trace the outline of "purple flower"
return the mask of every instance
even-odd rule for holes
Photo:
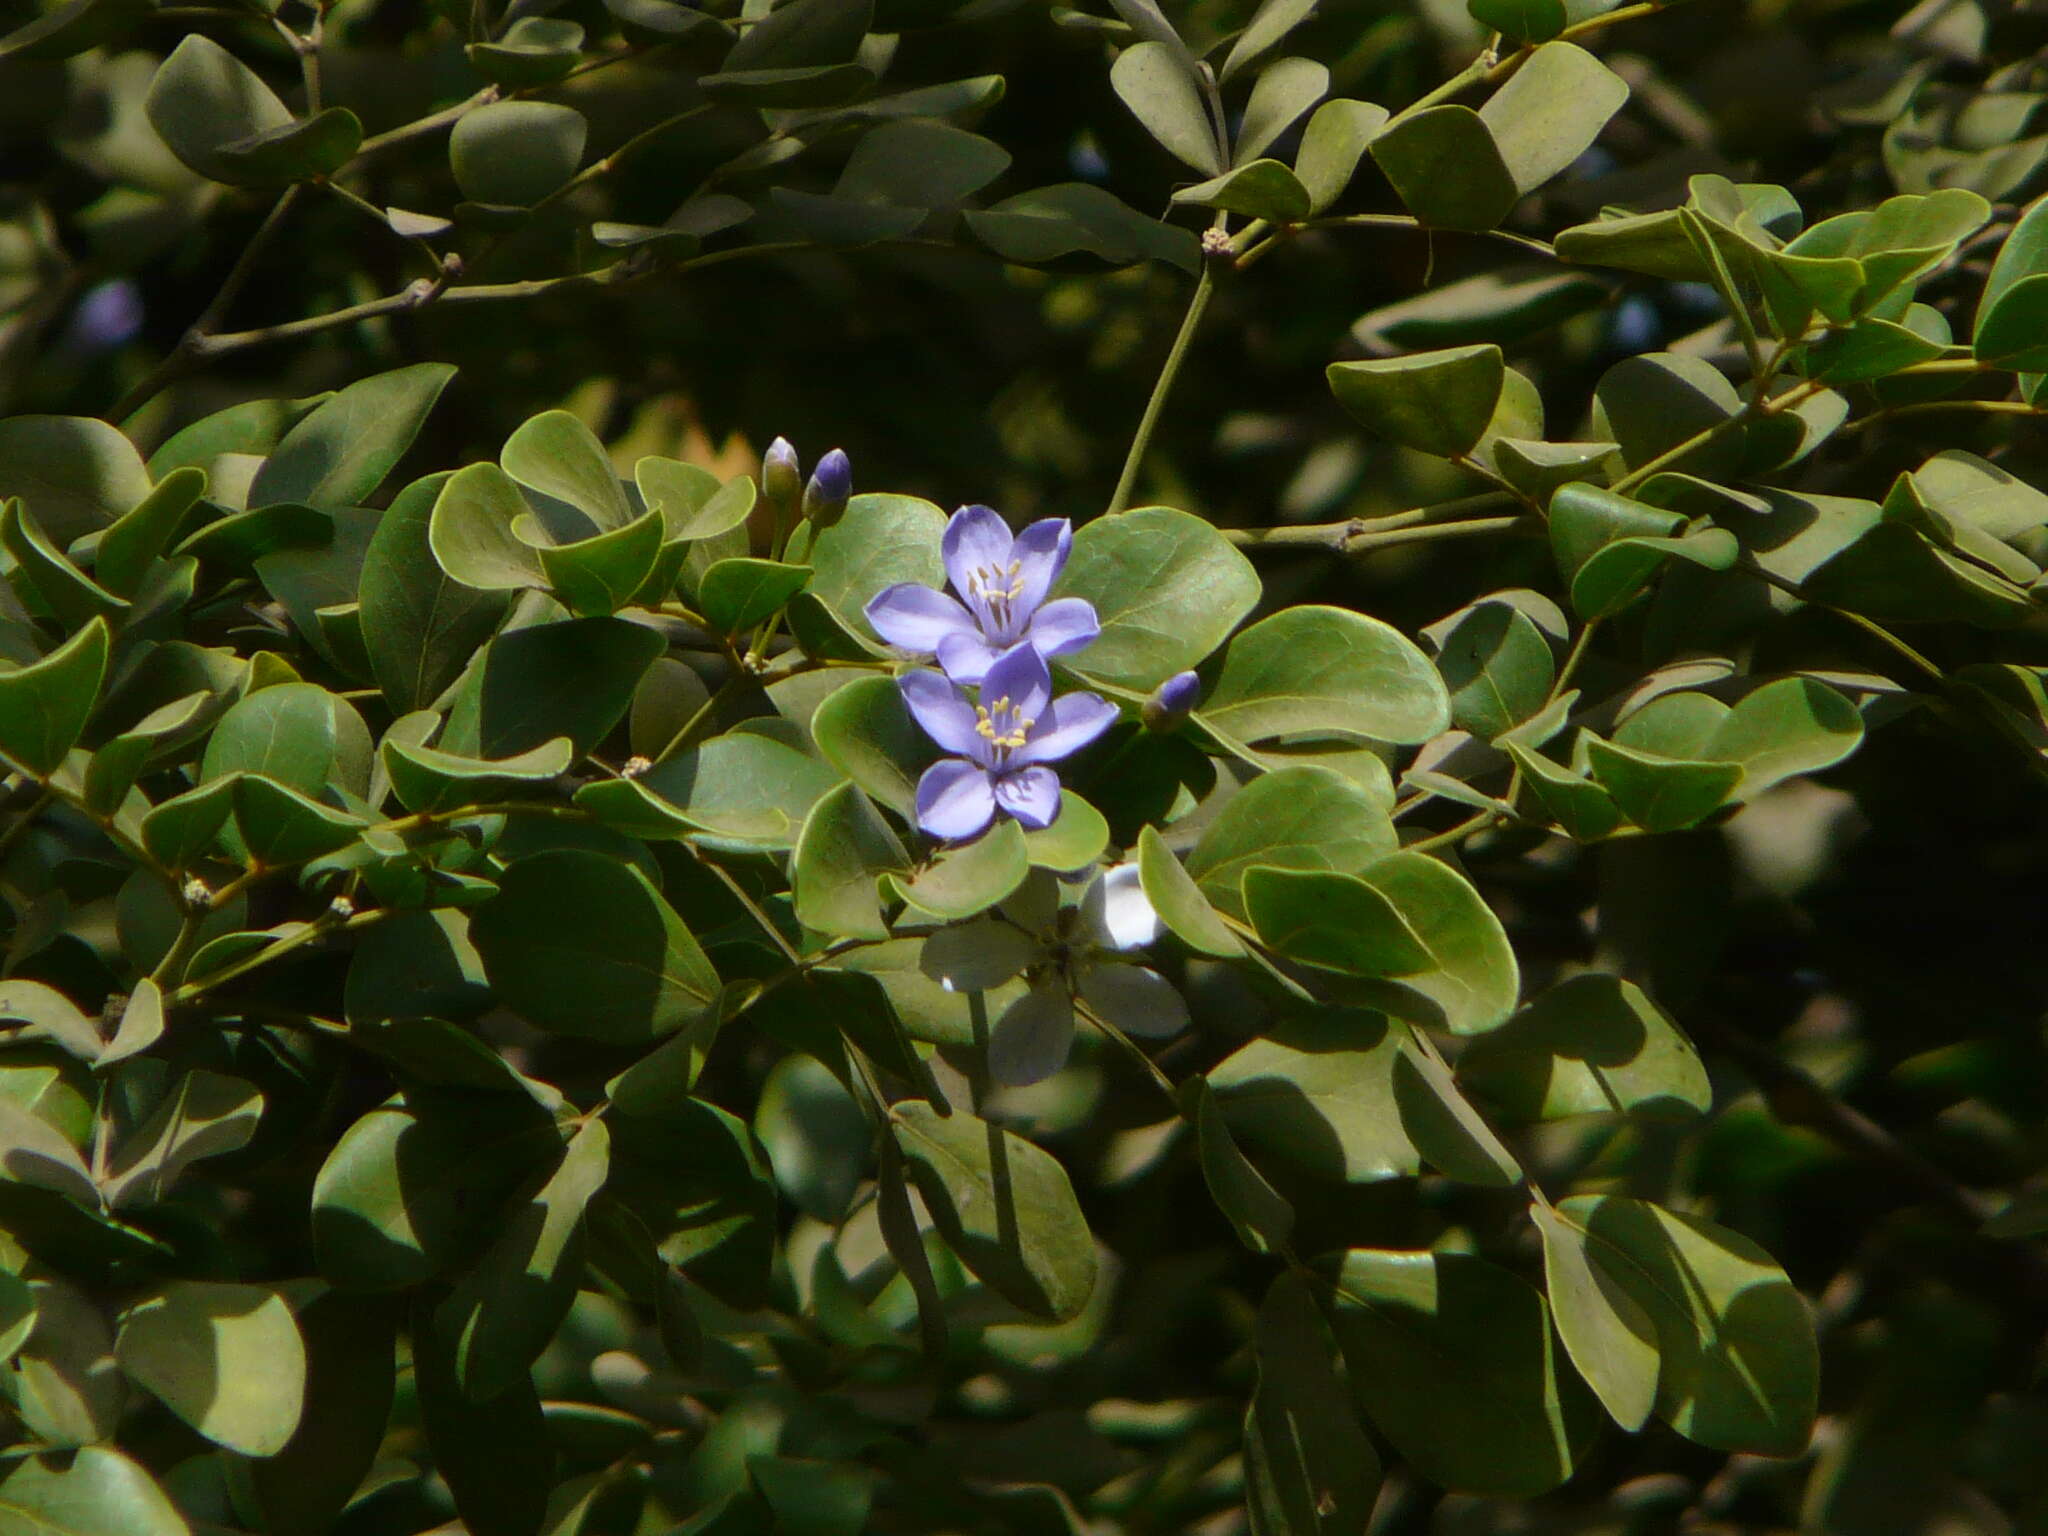
[[[1089,644],[1100,631],[1093,605],[1080,598],[1045,599],[1068,558],[1072,543],[1071,525],[1065,519],[1041,519],[1014,536],[993,509],[980,505],[961,507],[948,522],[941,549],[948,578],[964,603],[934,588],[903,582],[881,591],[864,609],[869,622],[885,640],[910,652],[935,655],[949,678],[960,683],[979,684],[997,657],[1027,640],[1045,659],[1066,654]]]
[[[917,821],[926,834],[949,840],[970,839],[986,829],[999,809],[1031,829],[1049,825],[1059,811],[1059,776],[1045,764],[1065,757],[1099,737],[1117,718],[1116,707],[1094,693],[1072,693],[1053,699],[1048,665],[1031,644],[1020,644],[999,656],[987,670],[981,686],[982,703],[971,703],[959,688],[934,671],[914,671],[898,680],[903,699],[921,728],[945,750],[958,755],[938,761],[923,773],[916,790]]]
[[[1201,687],[1199,676],[1193,671],[1182,671],[1165,680],[1141,708],[1141,717],[1147,728],[1154,731],[1172,730],[1184,721],[1200,701]]]
[[[852,482],[850,460],[843,450],[834,448],[819,459],[805,488],[803,498],[803,516],[820,527],[830,527],[842,515],[851,496]]]

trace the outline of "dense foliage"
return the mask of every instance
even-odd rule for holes
[[[2033,1392],[2048,1287],[2041,810],[2048,776],[2048,19],[2032,5],[1440,0],[1111,0],[1093,11],[996,0],[14,3],[0,45],[0,764],[0,1534],[86,1536],[1180,1531],[2029,1531],[2048,1518],[2048,1413]]]

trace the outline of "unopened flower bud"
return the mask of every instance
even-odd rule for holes
[[[641,776],[651,770],[653,763],[651,759],[644,755],[636,754],[629,757],[621,767],[621,777],[630,780]]]
[[[329,909],[334,917],[345,920],[355,915],[356,906],[348,896],[339,894],[330,899]]]
[[[785,438],[777,437],[764,454],[761,473],[762,493],[773,513],[779,526],[793,521],[800,504],[803,484],[796,451]]]
[[[842,449],[834,448],[820,458],[805,488],[802,509],[804,517],[820,529],[832,526],[844,512],[852,490],[850,459]]]
[[[213,892],[205,881],[196,876],[187,877],[181,888],[181,896],[187,906],[195,910],[206,910],[211,907],[213,900]]]
[[[1171,731],[1184,722],[1200,700],[1201,688],[1199,677],[1192,671],[1182,671],[1164,681],[1142,707],[1141,717],[1146,728],[1155,732]]]

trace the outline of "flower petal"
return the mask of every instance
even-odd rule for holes
[[[983,638],[978,626],[973,626],[970,619],[970,629],[949,635],[940,642],[936,654],[940,665],[950,679],[962,685],[979,685],[999,653]]]
[[[1027,828],[1038,829],[1049,825],[1056,817],[1060,808],[1060,782],[1057,774],[1050,768],[1039,766],[1006,773],[994,778],[995,798],[999,806]]]
[[[979,633],[979,627],[967,609],[946,593],[915,583],[897,583],[877,594],[862,611],[870,624],[887,643],[922,655],[937,652],[949,637]]]
[[[1186,1029],[1190,1016],[1185,1001],[1164,977],[1147,968],[1120,962],[1108,962],[1085,967],[1079,978],[1081,996],[1102,1018],[1131,1036],[1166,1038]]]
[[[1051,677],[1044,658],[1027,642],[1005,650],[989,667],[982,681],[983,703],[990,706],[997,699],[1008,699],[1014,711],[1026,718],[1036,719],[1045,713],[1051,697]]]
[[[1059,760],[1086,746],[1114,724],[1118,716],[1117,707],[1096,694],[1072,693],[1054,700],[1039,714],[1024,746],[1011,752],[1007,760],[1010,767]]]
[[[1082,598],[1060,598],[1040,607],[1030,621],[1024,637],[1046,658],[1072,653],[1091,643],[1100,633],[1099,619],[1091,603]]]
[[[988,771],[963,759],[949,757],[931,765],[920,778],[915,795],[918,825],[928,834],[946,840],[962,840],[976,836],[988,826],[995,813],[995,795]]]
[[[951,683],[934,671],[920,670],[906,673],[898,679],[899,692],[917,724],[944,750],[962,755],[986,766],[989,760],[990,743],[978,733],[976,711]]]
[[[918,962],[923,973],[950,991],[976,991],[994,988],[1011,979],[1040,958],[1040,945],[1011,923],[989,916],[983,916],[937,930],[925,939]]]
[[[969,577],[978,569],[1003,570],[1012,558],[1013,537],[1007,524],[999,514],[984,504],[959,507],[949,520],[942,538],[942,559],[949,578],[957,592],[965,599],[970,595]]]
[[[1074,1034],[1074,1016],[1071,999],[1062,980],[1054,973],[1034,980],[1029,991],[1006,1009],[993,1027],[987,1053],[989,1071],[995,1080],[1009,1086],[1023,1086],[1043,1080],[1058,1070],[1069,1056]]]
[[[1133,950],[1157,941],[1164,926],[1143,891],[1137,864],[1123,863],[1104,870],[1084,891],[1080,905],[1084,933],[1091,942],[1113,950]]]
[[[1016,612],[1027,617],[1042,604],[1068,559],[1072,543],[1071,523],[1066,519],[1042,519],[1029,525],[1016,536],[1008,558],[1019,563],[1022,588],[1015,602]]]

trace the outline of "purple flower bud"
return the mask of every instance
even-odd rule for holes
[[[1141,717],[1147,729],[1157,732],[1169,731],[1179,726],[1199,703],[1201,695],[1200,679],[1194,671],[1182,671],[1164,681],[1142,707]]]
[[[805,518],[820,528],[831,527],[844,512],[852,491],[850,459],[842,449],[834,448],[820,458],[804,491],[802,511]]]
[[[764,454],[761,473],[761,486],[764,497],[781,522],[785,515],[793,517],[801,496],[802,482],[797,454],[793,447],[785,438],[777,437]]]

